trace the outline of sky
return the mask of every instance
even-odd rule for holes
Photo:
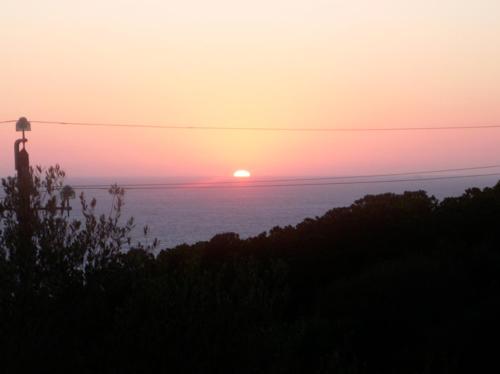
[[[500,2],[496,0],[376,0],[208,0],[125,0],[3,0],[0,23],[0,121],[26,116],[30,120],[242,127],[396,127],[500,124]],[[238,168],[249,169],[254,176],[355,174],[499,164],[500,129],[465,131],[377,133],[210,131],[73,127],[33,124],[27,147],[33,164],[47,166],[58,163],[72,176],[229,176]],[[0,176],[13,175],[13,144],[18,135],[10,124],[0,126]]]

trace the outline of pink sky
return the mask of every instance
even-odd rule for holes
[[[285,127],[395,127],[500,124],[500,1],[443,0],[437,1],[371,0],[331,1],[321,0],[185,1],[143,0],[32,1],[3,0],[0,20],[2,57],[0,61],[0,121],[26,115],[29,119],[147,124],[191,124],[212,126]],[[356,174],[371,172],[469,166],[499,163],[500,130],[384,133],[291,133],[87,128],[34,125],[28,146],[32,163],[46,165],[60,163],[72,177],[90,175],[228,176],[241,167],[263,176]],[[0,125],[0,175],[13,174],[13,125]]]

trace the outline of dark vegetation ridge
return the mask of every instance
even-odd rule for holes
[[[118,373],[422,373],[491,372],[499,368],[497,339],[500,335],[500,183],[493,188],[469,189],[462,196],[439,201],[422,191],[366,196],[348,207],[333,209],[321,217],[305,220],[295,227],[273,228],[270,232],[245,240],[232,233],[218,235],[207,242],[184,245],[152,255],[151,246],[127,244],[133,221],[119,224],[123,192],[115,186],[109,190],[116,197],[111,215],[98,217],[93,211],[96,202],[80,197],[84,212],[82,222],[73,221],[57,209],[63,174],[58,167],[34,171],[30,213],[20,226],[19,197],[15,179],[3,180],[6,199],[1,203],[0,266],[0,371],[8,373],[29,372]],[[123,251],[129,245],[134,249]]]

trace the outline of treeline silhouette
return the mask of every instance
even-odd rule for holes
[[[0,371],[7,373],[31,372],[112,373],[450,373],[490,372],[500,367],[497,357],[500,325],[500,184],[488,189],[469,188],[462,196],[439,201],[423,191],[365,196],[348,207],[332,209],[323,216],[306,220],[294,227],[275,227],[267,233],[243,240],[233,233],[219,234],[207,242],[180,246],[153,254],[154,246],[129,241],[133,220],[120,224],[124,190],[114,186],[109,189],[115,200],[110,215],[96,215],[96,202],[80,196],[84,218],[75,221],[59,209],[64,173],[59,167],[32,170],[31,215],[23,218],[19,211],[19,194],[15,177],[2,180],[6,197],[0,205]]]

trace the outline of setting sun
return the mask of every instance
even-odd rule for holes
[[[238,170],[233,173],[233,177],[240,178],[248,178],[252,175],[251,174],[249,171],[240,169],[241,170]]]

